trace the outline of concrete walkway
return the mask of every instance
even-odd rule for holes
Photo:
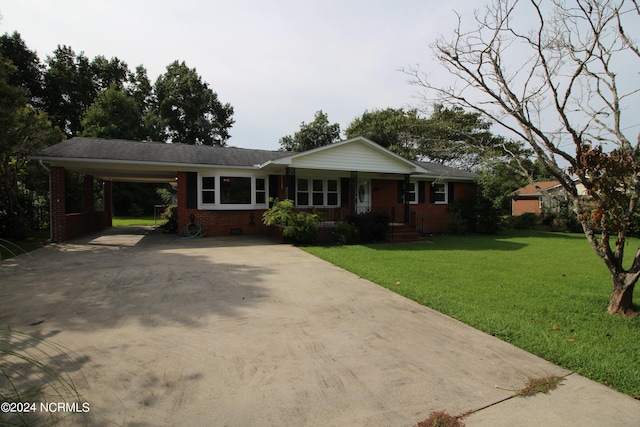
[[[68,369],[90,406],[91,426],[412,426],[439,409],[454,415],[473,412],[462,420],[466,426],[640,426],[640,402],[563,369],[393,293],[292,247],[278,242],[241,236],[183,239],[144,229],[122,229],[65,244],[53,245],[0,263],[0,327],[43,336],[66,348],[73,360]],[[552,375],[567,377],[557,390],[530,398],[514,397],[512,390],[521,389],[529,378],[540,378]]]

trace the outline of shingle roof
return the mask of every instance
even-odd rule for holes
[[[560,181],[540,181],[533,184],[529,184],[523,187],[512,192],[513,195],[526,196],[536,196],[540,195],[540,190],[544,191],[556,186],[560,185]]]
[[[431,176],[436,177],[472,180],[477,178],[477,175],[475,173],[462,170],[440,164],[439,163],[429,162],[414,161],[414,163],[429,171]]]
[[[29,156],[35,159],[60,162],[69,161],[108,162],[129,164],[177,166],[176,165],[239,167],[247,167],[252,168],[256,165],[262,165],[271,161],[302,153],[226,147],[199,146],[183,144],[171,144],[159,142],[142,142],[125,140],[81,137],[75,137],[66,141],[39,151]],[[424,177],[460,180],[473,180],[477,176],[473,173],[435,163],[414,161],[413,163],[429,171],[429,175],[419,174]]]
[[[92,159],[150,163],[232,166],[244,166],[249,167],[292,154],[287,152],[224,147],[197,146],[182,144],[170,144],[158,142],[140,142],[125,140],[95,138],[75,137],[59,144],[44,149],[35,153],[31,157],[42,159]]]

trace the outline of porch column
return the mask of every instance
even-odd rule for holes
[[[50,169],[50,205],[51,213],[50,217],[51,237],[51,241],[54,243],[59,243],[66,240],[66,217],[65,194],[65,169],[62,167],[52,166]]]
[[[410,221],[410,202],[409,198],[410,194],[410,175],[405,173],[404,178],[404,223],[409,225]]]
[[[113,212],[112,199],[112,181],[103,181],[103,189],[104,207],[105,211],[106,219],[105,227],[112,227]]]
[[[295,202],[295,187],[296,181],[295,168],[287,167],[285,171],[286,180],[285,185],[286,198]]]
[[[84,175],[83,190],[83,213],[89,213],[94,212],[94,177],[91,175]]]
[[[353,200],[353,213],[358,214],[358,181],[358,172],[356,171],[351,171],[351,187],[353,192],[352,196]]]

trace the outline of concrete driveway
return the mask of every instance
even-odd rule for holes
[[[0,263],[0,327],[43,336],[66,348],[74,362],[68,369],[90,407],[90,425],[103,426],[413,426],[434,411],[443,410],[453,415],[474,412],[463,420],[467,426],[640,426],[640,402],[551,364],[318,259],[294,247],[269,240],[241,236],[183,239],[142,228],[114,228],[103,234],[65,244],[53,245]],[[567,376],[559,389],[530,398],[510,397],[530,379],[551,375]]]

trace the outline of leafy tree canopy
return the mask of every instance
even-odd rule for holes
[[[166,73],[160,76],[155,83],[156,109],[156,122],[159,126],[158,134],[161,138],[176,143],[211,145],[218,143],[224,145],[230,137],[229,130],[234,123],[233,114],[233,108],[229,103],[223,104],[219,101],[216,93],[211,90],[206,82],[202,81],[195,68],[191,69],[183,62],[175,61],[167,67]]]
[[[315,113],[315,117],[313,121],[309,123],[302,122],[299,130],[292,135],[288,135],[281,138],[279,142],[281,146],[281,151],[289,151],[300,152],[327,145],[336,142],[340,139],[340,127],[338,123],[330,124],[327,116],[321,109]]]
[[[141,111],[134,98],[130,96],[123,90],[117,88],[115,85],[98,95],[95,101],[85,112],[81,123],[83,128],[81,135],[93,137],[121,139],[136,140],[144,140],[146,136]]]
[[[345,131],[346,138],[353,138],[359,136],[365,137],[390,150],[409,159],[417,159],[420,155],[418,148],[418,141],[426,126],[427,120],[419,116],[416,109],[409,110],[389,108],[382,110],[365,111],[363,115],[353,120]]]

